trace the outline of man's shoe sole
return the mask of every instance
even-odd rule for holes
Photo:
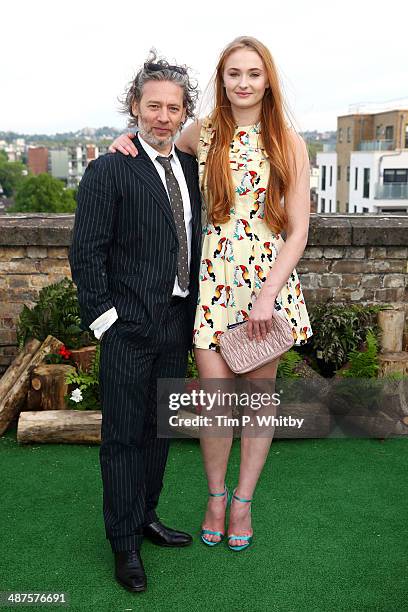
[[[158,546],[163,547],[174,548],[185,547],[193,544],[193,541],[191,541],[179,544],[168,544],[156,542],[145,536],[146,539],[151,543]]]
[[[131,587],[125,583],[120,580],[116,575],[115,577],[116,581],[124,588],[127,590],[127,591],[136,593],[137,592],[142,592],[146,591],[147,585],[146,585],[139,587]]]

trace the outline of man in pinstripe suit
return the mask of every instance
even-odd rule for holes
[[[200,252],[200,200],[196,159],[174,148],[173,140],[187,117],[193,116],[196,92],[184,67],[174,66],[152,57],[140,70],[132,83],[124,103],[139,131],[136,142],[140,155],[135,158],[117,154],[107,154],[90,163],[80,184],[72,244],[69,257],[73,279],[77,286],[83,324],[91,328],[101,341],[100,384],[103,420],[100,458],[103,486],[103,506],[106,534],[115,556],[115,575],[118,582],[133,593],[146,589],[146,577],[139,550],[144,537],[161,546],[184,546],[192,543],[191,535],[163,526],[156,513],[170,441],[156,436],[156,391],[158,378],[179,378],[185,375],[197,299]]]

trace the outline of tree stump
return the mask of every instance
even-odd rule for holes
[[[92,345],[94,346],[89,346],[74,350],[71,350],[73,360],[74,360],[78,368],[86,372],[89,372],[90,367],[95,358],[96,349],[96,345]]]
[[[381,351],[385,353],[388,352],[397,352],[402,351],[402,345],[405,321],[405,314],[404,310],[393,310],[385,310],[378,312],[378,323],[381,330]]]
[[[31,373],[31,386],[27,398],[27,410],[66,410],[68,407],[65,402],[64,396],[68,393],[68,386],[65,381],[68,374],[76,371],[74,366],[63,364],[44,364],[34,368]]]
[[[0,436],[4,433],[9,425],[19,413],[26,402],[26,398],[30,385],[30,374],[31,370],[43,362],[45,356],[50,353],[56,353],[62,345],[60,341],[52,336],[48,336],[34,354],[30,354],[30,360],[25,361],[25,365],[24,369],[19,369],[19,373],[4,397],[0,399]]]
[[[408,376],[408,352],[400,351],[398,352],[386,352],[379,355],[379,371],[378,376],[383,377],[393,373],[398,373],[405,376]]]
[[[44,411],[34,412],[31,411],[21,412],[18,423],[17,436],[18,443],[55,443],[88,444],[99,444],[101,440],[101,428],[102,416],[101,411],[54,410],[48,410]]]

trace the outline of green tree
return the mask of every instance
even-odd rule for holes
[[[46,212],[55,213],[74,212],[76,207],[76,202],[74,196],[74,190],[69,189],[65,189],[63,182],[47,174],[42,174],[27,178],[18,190],[16,194],[14,206],[8,209],[8,212]]]
[[[0,150],[0,163],[7,162],[8,162],[8,157],[6,152],[2,150]]]
[[[7,197],[11,197],[16,190],[22,185],[26,178],[26,176],[22,173],[27,170],[25,165],[20,162],[11,162],[5,161],[0,157],[0,183],[3,189],[4,195]]]

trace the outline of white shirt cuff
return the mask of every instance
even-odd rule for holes
[[[106,332],[113,323],[119,318],[115,306],[101,315],[94,321],[90,324],[90,328],[94,333],[95,337],[99,340],[101,338],[102,334]]]

